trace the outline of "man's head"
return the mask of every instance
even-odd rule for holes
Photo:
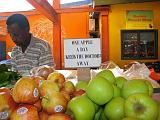
[[[23,46],[26,42],[28,39],[30,35],[29,32],[30,28],[29,23],[27,19],[24,15],[20,14],[14,14],[10,16],[9,16],[6,22],[7,26],[8,33],[9,33],[14,43],[19,46]]]

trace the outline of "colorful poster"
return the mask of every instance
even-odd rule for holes
[[[153,11],[151,10],[128,10],[126,14],[126,28],[129,29],[152,29],[153,27]]]

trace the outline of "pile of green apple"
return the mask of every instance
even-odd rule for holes
[[[160,120],[160,106],[153,98],[152,100],[153,88],[151,84],[151,83],[146,80],[142,79],[140,79],[128,80],[123,77],[115,77],[113,73],[109,70],[103,70],[97,74],[94,78],[90,80],[88,84],[84,83],[85,82],[78,83],[77,87],[82,89],[85,90],[85,94],[73,98],[69,101],[67,109],[67,114],[68,114],[72,115],[75,120]]]

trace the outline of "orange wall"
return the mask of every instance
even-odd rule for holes
[[[6,24],[5,26],[6,21],[4,20],[0,20],[0,36],[5,36],[6,34]]]
[[[89,14],[88,12],[84,12],[82,13],[72,13],[62,14],[61,17],[61,25],[62,33],[61,37],[62,35],[61,46],[61,51],[62,55],[61,53],[62,63],[62,67],[64,67],[64,50],[63,46],[64,46],[63,42],[64,38],[87,38],[89,37],[88,24],[89,24],[88,21]]]
[[[126,10],[153,10],[154,16],[154,28],[159,30],[158,36],[159,34],[158,45],[158,49],[159,47],[158,53],[158,57],[160,61],[160,2],[147,2],[145,3],[138,3],[124,4],[112,5],[111,8],[109,15],[109,59],[113,61],[121,67],[123,68],[125,64],[127,64],[134,60],[121,60],[121,47],[120,30],[122,29],[126,29],[126,23],[125,19],[126,15]],[[138,60],[136,61],[143,62],[154,61],[156,60]]]
[[[62,14],[61,16],[62,34],[62,38],[87,38],[89,37],[88,24],[89,15],[88,12],[84,12],[82,13],[70,13]]]
[[[33,35],[37,37],[45,40],[49,42],[49,44],[52,44],[53,42],[53,23],[44,16],[42,15],[30,15],[32,16],[28,16],[29,21],[30,25],[30,30]]]

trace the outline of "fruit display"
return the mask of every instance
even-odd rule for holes
[[[129,80],[121,76],[115,77],[111,70],[106,69],[101,71],[93,77],[90,81],[80,80],[76,82],[76,84],[69,80],[61,73],[57,71],[50,71],[47,76],[40,75],[36,74],[29,77],[22,77],[15,83],[11,89],[6,87],[0,87],[0,120],[63,120],[160,120],[160,99],[154,96],[152,84],[148,80],[142,79],[135,79]]]

